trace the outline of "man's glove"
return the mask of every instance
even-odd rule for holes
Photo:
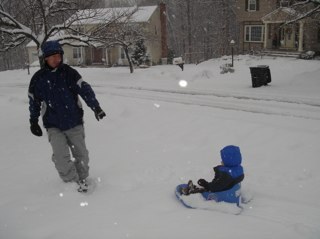
[[[107,115],[105,113],[99,106],[94,109],[95,116],[98,121]]]
[[[30,120],[30,129],[33,135],[34,134],[35,136],[39,136],[39,137],[43,135],[41,134],[43,134],[41,129],[38,123],[38,120]]]
[[[208,182],[204,179],[199,179],[198,181],[198,185],[202,186],[203,188],[207,188],[208,186]]]

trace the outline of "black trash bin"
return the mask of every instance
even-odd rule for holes
[[[252,80],[252,87],[254,88],[266,85],[271,82],[271,75],[270,71],[269,66],[265,65],[261,65],[254,67],[250,67],[250,69]]]

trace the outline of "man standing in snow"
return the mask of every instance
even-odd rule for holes
[[[34,74],[30,82],[28,96],[29,96],[30,126],[31,132],[37,136],[42,136],[42,131],[38,123],[38,119],[41,112],[43,124],[47,131],[49,140],[53,151],[52,159],[61,179],[65,182],[77,182],[79,186],[78,192],[85,192],[89,189],[86,180],[89,174],[89,170],[88,161],[89,163],[88,151],[85,144],[85,137],[83,123],[83,111],[78,94],[94,112],[97,120],[101,119],[106,115],[100,106],[90,85],[84,81],[79,73],[74,69],[63,63],[63,50],[58,41],[49,41],[43,44],[42,50],[45,66]],[[74,160],[70,158],[70,150],[71,150]]]

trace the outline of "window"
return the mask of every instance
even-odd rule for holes
[[[78,33],[84,33],[85,31],[84,32],[84,27],[78,26],[74,29],[78,32],[77,36],[78,35],[80,34]]]
[[[289,1],[285,0],[281,0],[280,3],[280,7],[289,7],[290,5]]]
[[[73,58],[76,59],[81,58],[81,52],[82,52],[80,47],[74,47],[73,50]]]
[[[257,9],[257,1],[255,0],[248,0],[248,11],[256,11]]]
[[[38,60],[39,58],[38,57],[38,53],[36,52],[32,52],[32,62],[30,63],[34,63],[33,62]]]
[[[120,50],[121,49],[120,55],[121,59],[125,59],[125,53],[123,48],[121,46]]]
[[[245,11],[253,12],[255,11],[259,11],[259,0],[245,0]]]
[[[260,25],[249,25],[245,26],[245,41],[248,42],[263,42],[264,40],[264,26]]]

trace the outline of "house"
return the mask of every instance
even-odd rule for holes
[[[166,7],[164,3],[157,6],[148,6],[138,7],[137,11],[132,16],[130,19],[130,24],[137,24],[147,36],[145,42],[148,58],[152,64],[159,64],[166,61],[167,53],[167,42],[166,19],[166,14],[165,16]],[[117,46],[117,45],[107,48],[97,45],[97,47],[88,47],[84,46],[78,47],[67,45],[63,45],[64,53],[64,61],[71,65],[105,65],[109,66],[120,65],[128,65],[128,61],[121,46]],[[115,12],[128,11],[135,9],[133,8],[107,8],[91,10],[89,9],[83,11],[83,13],[89,15],[94,12],[92,18],[76,21],[72,24],[72,27],[77,28],[86,28],[86,30],[91,29],[100,24],[109,20]],[[27,46],[29,57],[29,62],[31,63],[38,60],[38,53],[35,44],[31,42]],[[52,39],[62,38],[58,34],[63,35],[63,31],[51,38]]]
[[[291,24],[283,25],[287,21],[298,14],[294,9],[290,8],[290,1],[278,0],[270,0],[266,1],[262,0],[236,0],[236,4],[235,9],[237,20],[240,26],[239,32],[240,34],[238,46],[240,53],[244,53],[252,51],[269,50],[275,50],[295,52],[302,52],[311,50],[316,51],[320,51],[320,28],[316,20],[309,18],[305,18]]]

